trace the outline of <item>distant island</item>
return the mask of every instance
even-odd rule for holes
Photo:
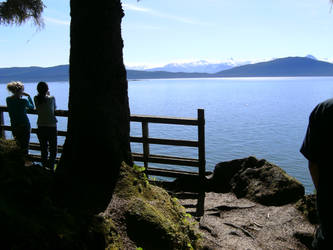
[[[333,76],[333,64],[331,63],[318,60],[312,57],[306,56],[308,57],[290,57],[275,59],[270,61],[244,65],[231,68],[215,73],[196,73],[176,72],[144,70],[127,70],[127,77],[129,80],[152,79],[192,78],[205,78],[228,77],[288,77],[311,76]],[[24,82],[47,81],[68,81],[69,77],[69,65],[58,65],[60,66],[48,67],[22,67],[0,68],[0,83],[6,83],[15,80],[19,80]]]

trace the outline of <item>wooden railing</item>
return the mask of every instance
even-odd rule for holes
[[[143,162],[148,174],[158,176],[172,177],[189,176],[199,176],[202,181],[205,177],[205,130],[204,109],[198,109],[196,119],[186,118],[163,117],[139,115],[130,115],[130,122],[140,122],[142,126],[142,137],[130,137],[130,142],[142,143],[143,149],[143,153],[132,153],[133,160],[139,162]],[[167,139],[153,138],[149,137],[149,123],[172,124],[181,125],[196,126],[198,129],[198,140],[183,140]],[[198,158],[187,158],[171,156],[150,154],[150,145],[152,144],[175,146],[192,147],[197,148],[198,152]],[[150,166],[150,163],[154,163],[171,165],[186,166],[197,168],[199,171],[187,171],[173,170],[165,168],[155,168]],[[4,113],[9,111],[6,106],[0,106],[0,136],[5,139],[5,131],[11,131],[11,127],[7,124],[5,124],[4,117]],[[68,117],[68,111],[64,110],[57,110],[54,115],[61,117]],[[39,143],[29,143],[29,149],[37,151],[40,151]],[[58,136],[66,136],[68,132],[59,130],[57,130]],[[30,155],[31,159],[35,161],[40,161],[40,157],[37,155]],[[30,110],[27,114],[37,114],[37,110]],[[61,153],[63,148],[60,144],[58,147],[58,152]],[[33,127],[31,133],[37,133],[37,129]]]
[[[1,138],[6,139],[5,131],[10,131],[12,130],[10,125],[6,124],[5,125],[4,113],[9,111],[8,110],[6,106],[0,106],[0,134]],[[66,110],[58,110],[56,111],[55,112],[56,116],[61,117],[68,117],[68,111]],[[39,143],[34,143],[30,142],[29,145],[29,149],[31,150],[40,151],[40,147]],[[39,162],[41,161],[40,157],[36,155],[29,155],[32,160]],[[59,136],[66,136],[68,132],[64,131],[59,131],[58,129],[57,134]],[[26,112],[29,114],[37,115],[37,111],[35,110],[30,110]],[[58,145],[58,152],[62,154],[63,149],[62,145]],[[32,128],[30,133],[37,134],[37,128]]]
[[[164,117],[144,116],[133,115],[129,118],[131,122],[140,122],[142,125],[142,137],[130,137],[130,141],[142,143],[143,147],[143,154],[133,153],[133,160],[144,162],[144,165],[147,169],[148,174],[160,176],[177,177],[189,175],[198,175],[204,179],[205,173],[205,141],[204,134],[205,136],[204,128],[205,124],[204,117],[204,110],[198,108],[198,115],[197,119]],[[161,139],[149,137],[149,123],[172,124],[180,125],[197,126],[198,130],[198,141],[188,140]],[[170,156],[156,155],[150,154],[150,144],[154,144],[175,146],[192,147],[197,148],[198,152],[198,159],[190,158],[185,158]],[[199,170],[196,172],[161,169],[149,167],[149,163],[154,163],[195,167]]]
[[[197,109],[197,119],[166,117],[162,117],[139,115],[130,115],[130,122],[140,122],[142,130],[142,137],[130,137],[130,142],[138,143],[142,143],[143,149],[143,153],[132,153],[133,159],[135,161],[143,162],[146,169],[146,173],[150,175],[170,177],[193,176],[198,176],[202,185],[205,180],[205,126],[204,109]],[[169,139],[153,138],[149,137],[149,123],[172,124],[179,125],[196,126],[198,134],[197,135],[198,140],[181,140]],[[197,148],[198,152],[198,158],[184,158],[180,157],[150,154],[150,145],[152,144],[175,146],[192,147]],[[11,131],[11,127],[9,125],[5,124],[4,113],[9,111],[6,106],[0,106],[0,134],[1,138],[5,138],[5,131]],[[157,168],[150,166],[150,163],[154,163],[171,165],[186,166],[197,168],[195,172],[191,171],[175,170],[168,168]],[[196,216],[202,216],[204,212],[205,191],[200,191],[195,196],[198,200],[196,211]],[[55,115],[59,117],[68,117],[68,111],[64,110],[55,110]],[[37,151],[40,151],[40,147],[39,143],[29,143],[29,149]],[[41,161],[40,155],[36,155],[30,154],[29,157],[34,161]],[[59,130],[57,132],[58,136],[66,136],[68,132]],[[62,153],[63,149],[62,145],[58,145],[58,152]],[[32,110],[27,113],[37,115],[37,110]],[[31,133],[37,133],[37,129],[33,127]],[[194,185],[200,185],[200,183],[195,183]]]

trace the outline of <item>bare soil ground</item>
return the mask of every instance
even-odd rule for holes
[[[312,237],[315,231],[315,226],[310,224],[304,216],[291,204],[280,206],[266,206],[244,199],[238,199],[234,194],[230,193],[223,194],[217,193],[206,193],[205,204],[205,214],[200,219],[198,226],[203,235],[203,240],[209,249],[226,249],[230,250],[237,249],[272,249],[276,250],[297,249],[309,249],[305,243],[311,243]],[[191,199],[180,199],[180,201],[187,210],[187,212],[194,212],[197,200]]]

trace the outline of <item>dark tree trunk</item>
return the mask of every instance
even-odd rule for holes
[[[70,59],[70,82],[68,132],[59,166],[57,170],[58,188],[63,191],[64,204],[94,213],[104,210],[111,198],[115,183],[118,177],[120,165],[123,160],[132,165],[129,140],[129,105],[128,100],[126,72],[123,61],[123,41],[121,37],[121,20],[124,14],[119,0],[71,0],[71,19],[70,36],[71,40]]]

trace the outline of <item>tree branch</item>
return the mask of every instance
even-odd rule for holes
[[[44,25],[41,15],[45,6],[41,0],[7,0],[0,3],[0,24],[13,24],[20,25],[29,20],[29,19],[33,19],[35,25],[40,26],[40,27]]]

